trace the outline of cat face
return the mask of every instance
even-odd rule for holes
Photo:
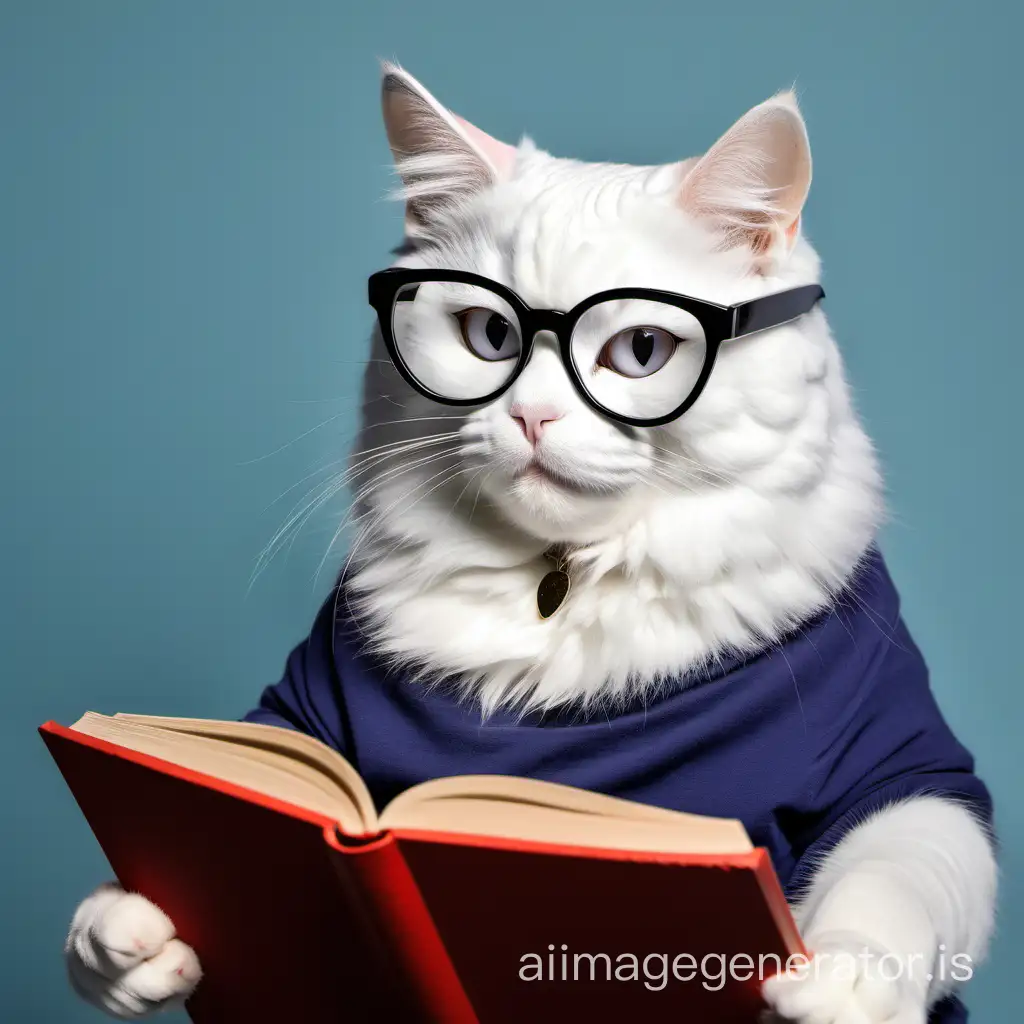
[[[794,232],[811,174],[806,136],[792,97],[780,97],[752,111],[704,158],[661,167],[590,165],[551,157],[527,143],[509,148],[451,115],[403,71],[385,72],[384,107],[389,136],[404,180],[410,249],[397,266],[475,272],[510,288],[533,307],[566,311],[595,292],[629,286],[665,289],[724,304],[815,280],[818,262]],[[725,345],[707,389],[687,415],[660,428],[634,428],[604,417],[582,400],[565,372],[553,334],[540,332],[525,370],[500,398],[468,413],[421,398],[388,369],[379,339],[368,381],[366,417],[376,444],[413,437],[423,442],[405,461],[418,463],[414,476],[436,475],[440,492],[460,488],[522,531],[545,540],[583,543],[619,531],[660,496],[712,489],[723,479],[755,471],[778,452],[777,429],[805,416],[823,372],[827,349],[800,323]],[[703,361],[703,334],[691,314],[638,300],[624,300],[592,310],[574,336],[573,358],[592,392],[606,404],[640,417],[665,406],[667,394],[683,399]],[[479,395],[500,386],[524,340],[513,312],[493,293],[468,285],[425,284],[415,302],[396,306],[409,359],[419,360],[440,392]],[[429,438],[450,435],[452,451],[432,453]],[[406,412],[395,421],[395,405],[377,401],[383,392],[394,395]],[[807,449],[803,469],[813,473],[813,452]]]

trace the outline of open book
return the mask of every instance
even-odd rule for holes
[[[342,756],[309,736],[266,725],[89,712],[71,727],[44,724],[42,734],[121,882],[161,904],[199,954],[206,975],[188,1010],[200,1023],[292,1019],[315,1024],[336,1019],[342,999],[346,1021],[384,1017],[413,1021],[560,1021],[565,1014],[640,1012],[653,1021],[695,1012],[703,1022],[756,1021],[760,1004],[758,979],[710,984],[700,978],[652,987],[646,974],[625,982],[614,957],[734,955],[784,960],[802,947],[766,852],[754,848],[740,822],[685,814],[533,779],[480,774],[431,780],[403,792],[378,814],[364,780]]]
[[[459,776],[428,781],[403,792],[378,815],[365,783],[345,758],[308,735],[268,725],[119,714],[111,717],[89,712],[70,729],[168,761],[335,819],[344,833],[351,836],[373,835],[392,828],[475,834],[514,839],[625,850],[705,854],[749,853],[753,847],[739,821],[684,814],[539,780],[493,775]]]

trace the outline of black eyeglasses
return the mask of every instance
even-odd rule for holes
[[[596,293],[566,312],[531,308],[509,288],[479,275],[464,271],[393,268],[374,273],[368,282],[369,302],[376,311],[386,347],[397,369],[413,388],[434,401],[455,406],[483,405],[497,398],[512,385],[528,363],[536,334],[547,330],[556,336],[564,368],[581,398],[600,414],[631,426],[650,427],[665,424],[684,414],[698,399],[710,376],[721,344],[789,322],[810,311],[825,294],[820,285],[806,285],[726,307],[672,292],[643,288],[620,288]]]

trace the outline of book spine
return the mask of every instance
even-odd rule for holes
[[[368,843],[350,846],[342,842],[335,827],[325,829],[326,842],[336,851],[335,865],[343,885],[354,888],[367,913],[373,920],[382,942],[381,950],[396,978],[404,981],[409,1006],[406,1020],[432,1024],[479,1024],[478,1019],[457,975],[411,872],[393,836],[389,832]]]
[[[800,935],[791,911],[767,850],[759,848],[755,851],[756,857],[755,874],[766,904],[789,955],[797,955],[808,957],[809,953]]]

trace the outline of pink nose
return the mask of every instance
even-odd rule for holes
[[[539,442],[545,429],[548,424],[562,418],[564,414],[553,406],[547,405],[527,405],[515,402],[509,410],[510,417],[516,422],[531,445],[535,447]]]

